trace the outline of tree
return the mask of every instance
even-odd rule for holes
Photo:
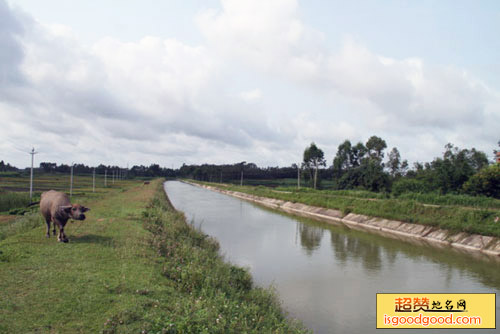
[[[408,170],[409,166],[408,162],[405,158],[401,164],[400,168],[400,172],[402,176],[405,176]]]
[[[16,171],[18,170],[17,168],[13,166],[8,163],[6,163],[2,160],[1,162],[0,160],[0,172]]]
[[[438,190],[442,193],[461,191],[465,182],[472,176],[488,165],[488,160],[486,154],[473,148],[471,149],[460,149],[449,142],[445,147],[445,151],[442,158],[435,158],[432,162],[427,163],[423,166],[420,164],[415,172],[415,177],[420,180],[424,181],[427,185],[426,187],[432,190]]]
[[[390,180],[388,174],[384,172],[383,167],[382,159],[384,155],[383,151],[386,147],[385,141],[378,137],[372,136],[368,141],[365,147],[360,141],[354,147],[348,139],[339,145],[337,153],[333,163],[334,184],[337,189],[347,189],[362,188],[375,191],[385,190],[389,190]],[[407,169],[407,162],[401,163],[399,153],[397,151],[397,172],[401,172],[403,166]]]
[[[359,142],[354,146],[352,147],[351,152],[350,160],[353,167],[358,167],[362,164],[361,163],[368,151],[367,147],[360,142]]]
[[[326,161],[324,158],[324,152],[316,146],[313,141],[310,146],[305,149],[303,156],[303,163],[304,167],[308,169],[312,177],[312,173],[314,170],[313,183],[313,188],[316,189],[317,183],[318,168],[321,166],[326,166]]]
[[[383,150],[388,147],[387,146],[386,142],[382,138],[375,136],[371,136],[368,140],[366,144],[366,149],[367,147],[369,157],[373,159],[378,159],[376,160],[382,161],[382,160],[384,156]]]
[[[500,150],[496,150],[492,151],[494,152],[494,159],[496,163],[500,163]],[[498,144],[499,148],[500,146],[500,139],[497,144]]]
[[[351,156],[352,158],[352,146],[350,141],[346,139],[343,143],[338,146],[337,154],[336,155],[333,161],[333,166],[334,170],[339,172],[339,174],[341,174],[340,172],[345,171],[352,167]]]
[[[57,164],[55,163],[45,162],[41,162],[39,166],[46,173],[53,173],[56,169],[57,168]]]
[[[366,159],[359,168],[361,177],[360,184],[365,189],[376,192],[389,190],[390,186],[390,182],[389,175],[385,172],[381,163],[376,159]]]
[[[337,153],[333,161],[333,174],[334,180],[339,188],[345,188],[343,187],[352,184],[352,176],[357,173],[352,173],[352,170],[361,166],[362,160],[364,159],[367,152],[367,148],[360,142],[353,146],[349,140],[345,140],[343,143],[338,146]],[[353,174],[349,177],[351,180],[349,181],[345,180],[341,181],[340,179],[346,174]]]
[[[388,161],[387,166],[392,177],[396,177],[396,176],[399,172],[401,165],[401,157],[399,152],[397,148],[395,146],[391,151],[388,156]]]
[[[397,148],[395,146],[388,155],[388,158],[387,167],[391,176],[394,178],[403,176],[408,168],[408,161],[406,160],[401,161],[401,157],[399,152]]]
[[[500,164],[494,164],[483,169],[471,177],[463,186],[463,190],[467,193],[474,195],[481,195],[493,197],[500,199]]]

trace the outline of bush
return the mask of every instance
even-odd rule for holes
[[[466,193],[474,195],[483,195],[500,199],[500,164],[496,164],[484,168],[476,174],[474,175],[464,184],[463,189]]]

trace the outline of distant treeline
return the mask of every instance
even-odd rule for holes
[[[8,163],[6,163],[2,160],[1,162],[0,160],[0,172],[9,172],[18,171],[18,169],[17,168],[13,166]]]
[[[218,165],[209,164],[197,165],[183,165],[177,172],[177,177],[187,178],[191,178],[202,181],[217,182],[227,182],[240,180],[243,174],[243,179],[262,180],[297,178],[297,169],[296,165],[289,167],[269,167],[261,168],[253,163],[239,162],[241,163]]]
[[[104,175],[106,172],[110,177],[113,172],[117,175],[120,174],[123,178],[146,177],[176,177],[177,174],[175,170],[161,167],[157,164],[152,164],[149,166],[134,166],[128,169],[117,166],[101,164],[95,167],[82,164],[74,164],[73,169],[73,174],[91,174],[94,172],[99,175]],[[71,170],[71,166],[66,164],[60,164],[48,162],[42,162],[34,171],[52,174],[59,173],[68,174]],[[29,168],[23,169],[19,169],[1,160],[0,163],[0,172],[29,172]]]

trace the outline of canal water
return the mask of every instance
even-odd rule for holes
[[[476,259],[449,249],[419,246],[377,235],[281,214],[232,197],[176,181],[165,182],[165,190],[175,208],[184,212],[189,222],[218,240],[226,260],[249,269],[257,285],[265,287],[274,287],[283,303],[283,307],[291,317],[299,319],[316,333],[422,333],[423,330],[391,330],[376,329],[376,293],[497,293],[497,326],[499,326],[500,304],[498,298],[500,290],[500,262]],[[495,330],[463,330],[428,330],[424,332],[465,333],[499,333]]]

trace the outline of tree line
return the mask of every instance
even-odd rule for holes
[[[353,145],[348,139],[339,145],[331,166],[333,185],[333,189],[361,189],[378,192],[392,192],[396,195],[407,192],[414,192],[425,193],[434,192],[442,194],[451,193],[467,193],[475,195],[484,195],[500,198],[500,163],[490,165],[486,153],[474,149],[461,149],[449,143],[445,146],[445,150],[442,157],[438,157],[427,163],[415,162],[413,168],[410,170],[407,160],[402,160],[399,150],[395,147],[390,150],[386,161],[384,157],[387,144],[381,137],[371,136],[366,143],[359,142]],[[326,162],[323,151],[317,147],[314,142],[304,150],[302,166],[308,173],[311,185],[316,188],[318,184],[317,176],[320,166],[325,166]]]
[[[139,165],[135,165],[131,168],[125,168],[114,165],[108,165],[100,164],[96,167],[78,163],[73,165],[73,174],[90,174],[95,173],[99,175],[104,175],[106,172],[110,177],[113,172],[116,175],[120,174],[123,178],[146,177],[177,177],[175,169],[163,168],[158,164],[152,164],[149,166]],[[35,170],[43,173],[54,174],[58,173],[67,174],[71,172],[71,165],[65,164],[59,164],[51,162],[41,162]],[[20,169],[7,163],[2,160],[0,163],[0,172],[18,172],[29,171],[30,168]]]

